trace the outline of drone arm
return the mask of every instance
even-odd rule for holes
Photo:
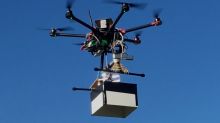
[[[49,35],[53,37],[58,36],[68,37],[72,37],[85,38],[87,36],[84,34],[75,34],[61,33],[55,33],[57,34]]]
[[[79,23],[89,29],[94,32],[97,32],[97,30],[93,27],[81,20],[73,15],[71,10],[68,10],[66,14],[66,18],[72,20],[73,20]]]
[[[135,27],[128,29],[126,29],[125,33],[126,31],[126,33],[138,30],[146,28],[153,26],[151,23],[149,24],[147,24]]]
[[[77,21],[79,23],[84,26],[88,28],[92,31],[95,32],[97,32],[95,28],[86,23],[74,16],[73,15],[73,20]]]
[[[136,44],[140,44],[142,42],[139,40],[129,39],[125,38],[124,41],[127,42]]]
[[[156,18],[155,21],[154,21],[150,23],[139,26],[131,28],[126,30],[126,33],[138,30],[146,28],[153,26],[158,26],[162,24],[162,20],[161,22],[160,18]]]
[[[120,13],[116,19],[111,27],[111,31],[112,30],[114,29],[116,25],[119,21],[125,12],[129,11],[129,6],[126,2],[125,4],[122,4],[121,12]]]
[[[114,22],[111,28],[112,29],[114,29],[116,25],[121,18],[125,12],[121,11],[120,13]]]

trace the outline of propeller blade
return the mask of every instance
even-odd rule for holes
[[[71,27],[63,27],[61,28],[56,28],[56,30],[61,31],[66,31],[75,30]]]
[[[76,0],[67,0],[66,7],[66,8],[70,10],[72,7],[75,1]]]
[[[137,37],[141,36],[142,32],[143,31],[137,31],[139,32],[135,32],[135,37]]]
[[[37,30],[50,31],[52,29],[46,28],[37,28]]]
[[[121,2],[114,0],[106,0],[103,2],[111,4],[123,4],[123,2]]]
[[[147,4],[148,3],[128,3],[129,6],[135,8],[139,9],[143,9],[146,8]]]
[[[160,14],[162,11],[162,9],[157,9],[153,11],[153,14],[154,18],[159,18]]]
[[[62,27],[60,28],[36,28],[39,30],[48,31],[53,30],[62,31],[66,31],[75,30],[71,27]]]
[[[147,3],[134,3],[128,2],[130,3],[126,2],[122,2],[114,0],[105,0],[105,3],[114,4],[128,4],[129,6],[130,7],[140,9],[144,9],[147,5]]]

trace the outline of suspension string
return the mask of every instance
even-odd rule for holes
[[[124,44],[123,43],[124,39],[122,33],[120,31],[119,34],[121,36],[121,40],[118,41],[118,42],[122,49],[122,54],[121,52],[120,56],[122,59],[122,55],[125,51],[124,48]]]
[[[100,77],[100,71],[97,72],[97,77],[95,78],[99,79]]]
[[[114,34],[113,41],[112,49],[113,51],[116,44],[115,41],[116,40],[115,36],[115,32]]]
[[[96,40],[96,42],[97,40],[100,45],[100,40],[93,34],[93,36]]]
[[[108,65],[108,58],[106,54],[105,58],[106,66]]]

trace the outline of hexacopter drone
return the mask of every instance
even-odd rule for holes
[[[71,11],[73,1],[68,1],[66,6],[67,10],[66,14],[66,18],[77,22],[83,26],[91,30],[91,32],[84,34],[76,34],[64,33],[62,32],[70,28],[53,28],[50,32],[50,36],[54,37],[58,36],[71,37],[85,38],[86,40],[82,43],[80,43],[81,47],[81,50],[85,50],[89,52],[94,56],[99,56],[101,60],[100,64],[100,68],[95,68],[94,71],[101,71],[101,75],[94,81],[90,88],[78,88],[74,87],[73,90],[78,90],[91,91],[91,114],[95,116],[99,116],[120,117],[125,118],[133,111],[138,107],[137,90],[137,84],[125,83],[121,82],[120,78],[120,74],[124,74],[145,77],[145,74],[132,73],[128,71],[128,69],[121,64],[121,60],[133,60],[133,56],[128,55],[126,52],[127,47],[126,42],[137,44],[141,43],[140,37],[140,33],[136,33],[134,39],[129,39],[125,37],[127,33],[154,26],[158,26],[163,23],[159,17],[159,11],[155,12],[154,17],[154,21],[149,23],[138,26],[131,28],[126,29],[120,28],[115,27],[119,21],[124,14],[124,13],[128,12],[130,8],[144,8],[146,4],[136,3],[119,2],[114,0],[105,0],[109,3],[117,4],[121,4],[121,11],[117,17],[114,21],[110,18],[98,20],[95,21],[96,26],[93,26],[93,21],[90,14],[91,25],[88,24],[75,16],[72,10]],[[112,53],[113,61],[105,66],[104,65],[104,56],[108,54],[108,53]]]

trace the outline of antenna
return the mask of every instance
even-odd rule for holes
[[[89,9],[89,14],[90,20],[92,27],[94,27],[93,20],[91,16],[91,13]]]

